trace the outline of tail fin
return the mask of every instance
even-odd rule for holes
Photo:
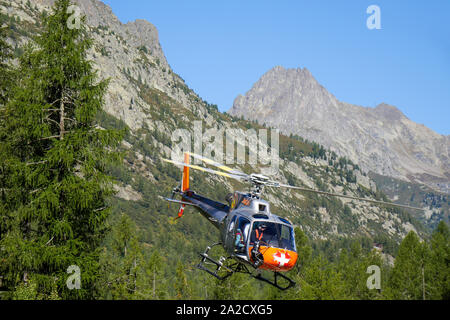
[[[185,166],[183,168],[182,180],[181,189],[182,192],[189,190],[189,167]],[[184,155],[184,163],[186,164],[190,164],[190,157],[189,153],[185,152]]]
[[[181,191],[184,192],[188,190],[189,190],[189,167],[185,166],[184,165],[183,169],[181,187]],[[183,216],[184,210],[186,205],[185,204],[181,204],[178,214],[177,218],[172,218],[172,223],[176,222],[175,221]],[[190,164],[190,157],[189,153],[185,152],[184,155],[184,163],[186,164]]]

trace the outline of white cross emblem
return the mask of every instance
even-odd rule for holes
[[[278,262],[278,266],[281,267],[285,266],[290,261],[291,257],[286,253],[280,252],[279,251],[273,255],[275,261]]]

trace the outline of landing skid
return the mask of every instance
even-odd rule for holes
[[[209,250],[213,247],[222,243],[216,243],[211,246],[207,247],[204,253],[199,254],[202,258],[199,264],[196,265],[197,268],[206,272],[220,280],[224,280],[233,274],[233,270],[225,266],[224,267],[224,262],[228,259],[222,256],[218,261],[217,261],[212,258],[208,255]],[[225,272],[225,275],[221,276],[218,272],[222,270],[226,271]],[[209,268],[205,265],[213,265],[215,266],[215,270]]]
[[[251,275],[256,279],[265,282],[269,284],[270,284],[278,289],[283,291],[295,286],[296,283],[291,279],[281,273],[277,272],[273,272],[274,276],[274,280],[273,281],[269,279],[265,278],[260,274],[255,275],[257,276]],[[280,277],[288,282],[286,286],[281,286],[278,282],[278,277]]]
[[[219,260],[217,261],[212,258],[208,255],[209,250],[215,246],[222,243],[216,243],[206,248],[205,252],[200,254],[202,258],[199,264],[195,265],[199,269],[205,271],[211,275],[222,281],[226,279],[234,273],[242,273],[247,274],[256,279],[263,282],[270,284],[278,289],[283,291],[293,287],[296,283],[291,279],[281,273],[277,272],[273,272],[274,277],[273,281],[262,276],[259,271],[255,276],[247,267],[247,265],[240,261],[236,261],[230,257],[228,258],[221,256]],[[287,281],[287,285],[284,286],[279,283],[279,277]],[[235,262],[225,267],[225,261],[233,260]],[[215,266],[215,270],[207,267],[206,265],[211,265]],[[219,271],[225,271],[225,275],[219,275]],[[256,267],[252,265],[253,269]]]

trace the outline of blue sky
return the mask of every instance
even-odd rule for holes
[[[229,110],[237,94],[245,94],[264,73],[278,65],[288,68],[306,67],[321,84],[341,101],[371,107],[383,102],[396,106],[411,120],[423,124],[441,134],[450,135],[450,1],[399,1],[348,1],[269,1],[261,0],[234,1],[193,0],[189,1],[104,0],[123,23],[137,19],[146,19],[157,27],[162,48],[172,69],[182,77],[190,87],[205,100],[218,105],[221,111]],[[377,5],[381,12],[381,30],[369,30],[365,24],[370,15],[366,11],[370,5]]]

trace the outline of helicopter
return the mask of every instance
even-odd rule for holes
[[[356,197],[285,184],[272,180],[268,177],[257,173],[247,174],[197,154],[189,152],[184,152],[184,162],[166,159],[161,160],[182,167],[182,177],[180,185],[174,188],[171,197],[164,200],[181,205],[175,220],[182,217],[186,206],[192,206],[211,222],[220,232],[220,238],[218,242],[207,247],[204,252],[200,253],[201,261],[195,266],[199,269],[205,271],[220,280],[224,280],[233,274],[238,272],[247,274],[258,280],[265,282],[281,290],[287,290],[297,283],[282,273],[290,270],[296,265],[298,258],[295,241],[294,225],[287,219],[271,213],[270,203],[261,197],[264,187],[285,188],[369,202],[381,205],[386,205],[421,210],[423,209],[387,202]],[[225,199],[227,204],[210,199],[194,192],[189,185],[189,168],[241,181],[252,185],[249,192],[236,191],[228,194]],[[228,256],[215,259],[210,254],[210,249],[220,245],[222,246]],[[215,170],[190,163],[190,156],[219,169]],[[262,270],[267,270],[273,274],[273,279],[263,276]],[[175,195],[179,195],[182,200],[174,199]]]

